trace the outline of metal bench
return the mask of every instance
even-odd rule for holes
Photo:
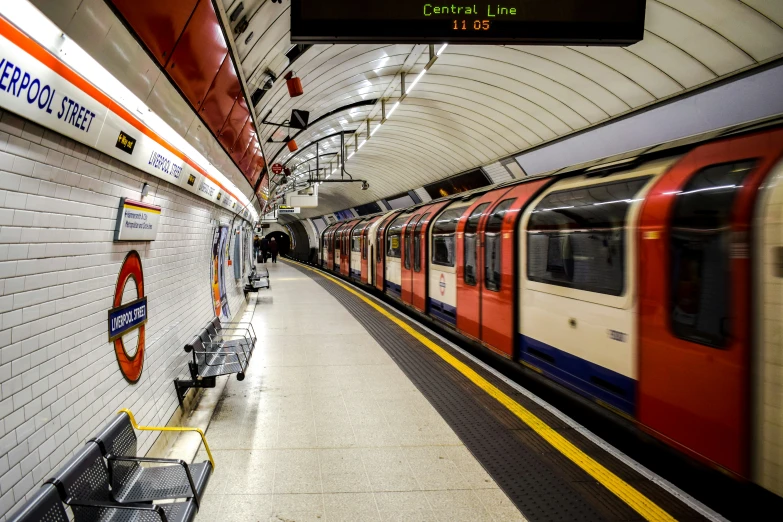
[[[166,499],[193,498],[198,508],[213,469],[212,463],[207,461],[190,465],[181,460],[144,458],[137,456],[137,437],[129,414],[121,411],[112,422],[90,441],[98,445],[102,454],[107,460],[112,500],[121,503],[146,502]],[[142,466],[150,463],[154,466]]]
[[[263,288],[267,289],[271,287],[269,279],[269,272],[264,266],[259,269],[253,269],[248,277],[248,284],[246,287],[246,291],[256,291]]]
[[[16,512],[7,520],[10,522],[68,522],[68,516],[56,488],[50,484],[46,484]]]
[[[223,323],[217,318],[215,318],[205,326],[206,333],[206,337],[202,336],[202,341],[205,345],[209,345],[214,348],[241,348],[250,358],[257,339],[252,323],[246,322]]]
[[[84,446],[46,483],[55,486],[61,500],[71,507],[76,522],[132,521],[145,522],[189,522],[194,519],[198,509],[197,501],[193,498],[184,501],[159,504],[142,503],[136,504],[124,504],[113,501],[111,495],[109,474],[98,444],[89,442]]]
[[[215,318],[206,325],[184,348],[187,353],[192,353],[192,359],[188,365],[191,378],[187,380],[175,379],[175,387],[180,406],[184,408],[184,398],[189,388],[215,388],[217,376],[236,374],[238,380],[243,381],[257,338],[253,326],[249,323],[221,323],[219,319]]]

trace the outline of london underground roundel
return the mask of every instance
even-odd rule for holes
[[[121,267],[115,290],[113,305],[108,314],[109,324],[109,341],[113,342],[116,355],[120,369],[125,379],[132,383],[136,382],[140,379],[143,369],[145,342],[145,325],[147,318],[147,299],[144,294],[144,284],[141,258],[136,250],[128,253]],[[124,344],[122,336],[136,329],[139,329],[136,349],[129,353]],[[137,292],[137,299],[122,305],[123,294],[127,284],[135,284]]]

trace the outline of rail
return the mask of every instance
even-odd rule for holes
[[[200,428],[186,427],[165,427],[143,426],[138,425],[132,412],[127,409],[122,409],[117,412],[120,413],[126,413],[129,417],[131,424],[134,429],[141,431],[181,432],[197,432],[201,438],[213,470],[215,470],[215,463],[204,433]]]

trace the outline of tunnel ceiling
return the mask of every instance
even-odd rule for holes
[[[627,48],[451,45],[389,119],[346,165],[351,175],[369,180],[371,189],[363,192],[358,185],[325,184],[320,187],[320,206],[309,214],[319,215],[409,190],[468,169],[486,165],[517,152],[697,87],[780,56],[783,49],[783,1],[773,0],[648,0],[644,40]],[[422,45],[313,45],[291,67],[302,80],[305,95],[290,99],[284,81],[278,80],[254,108],[259,117],[267,116],[276,123],[286,119],[293,108],[311,111],[311,120],[345,105],[368,99],[389,98],[393,104],[400,95],[400,72],[418,74],[429,59],[427,47]],[[241,63],[252,93],[270,62],[290,49],[290,0],[278,4],[267,0],[241,0],[249,27],[235,38]],[[379,103],[333,114],[295,138],[300,148],[316,139],[343,130],[354,130],[368,118],[376,122],[381,119]],[[292,156],[283,145],[265,142],[273,135],[278,140],[287,134],[265,125],[259,130],[269,158],[283,149],[276,161],[284,162]],[[240,0],[222,0],[226,13],[233,13]],[[326,152],[337,152],[339,137],[326,142]],[[309,156],[303,153],[291,162],[292,166]]]

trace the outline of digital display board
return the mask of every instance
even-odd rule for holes
[[[533,44],[552,45],[579,44],[602,45],[629,45],[643,39],[646,0],[512,0],[489,2],[474,1],[376,0],[292,0],[291,13],[291,41],[295,43],[405,43]]]

